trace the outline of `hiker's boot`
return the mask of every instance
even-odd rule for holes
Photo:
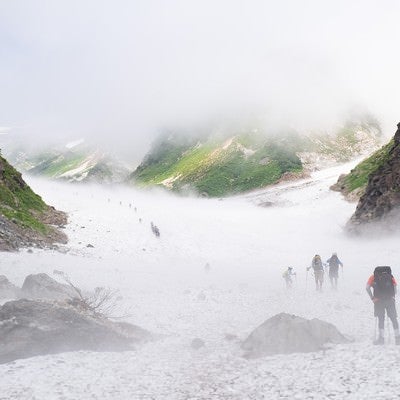
[[[384,337],[381,336],[372,343],[375,345],[384,345]]]
[[[395,336],[395,343],[396,345],[400,345],[400,336],[398,335],[399,336]]]

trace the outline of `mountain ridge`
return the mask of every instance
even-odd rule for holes
[[[353,158],[370,152],[378,146],[381,134],[379,125],[362,121],[348,121],[333,134],[323,133],[311,133],[305,136],[293,130],[275,133],[265,134],[255,130],[222,134],[216,133],[200,136],[187,136],[177,133],[169,133],[159,137],[136,170],[130,175],[128,181],[140,186],[160,186],[167,189],[183,193],[195,192],[206,196],[217,197],[240,193],[270,185],[288,177],[295,179],[303,177],[318,168],[348,161]]]

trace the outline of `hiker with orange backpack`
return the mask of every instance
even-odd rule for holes
[[[374,305],[374,314],[378,321],[379,333],[378,337],[373,343],[377,345],[384,345],[384,332],[385,312],[391,321],[393,326],[395,337],[395,341],[396,345],[400,345],[400,335],[395,302],[395,296],[397,292],[397,283],[392,274],[391,268],[388,266],[379,266],[375,268],[374,273],[367,281],[366,290]]]

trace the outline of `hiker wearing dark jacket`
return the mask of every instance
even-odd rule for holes
[[[395,296],[397,292],[397,283],[391,272],[391,268],[387,266],[375,267],[374,274],[367,280],[366,290],[374,305],[374,315],[378,318],[379,334],[378,338],[374,342],[374,344],[384,344],[384,331],[385,311],[392,322],[395,335],[396,346],[400,344],[400,336],[395,301]]]
[[[322,286],[323,282],[324,274],[323,264],[320,256],[319,255],[315,255],[312,260],[311,266],[307,268],[307,272],[311,267],[313,269],[316,287],[317,292],[318,291],[322,291]]]
[[[337,289],[337,284],[339,272],[339,266],[343,267],[343,263],[338,259],[337,253],[333,253],[331,257],[327,260],[327,264],[329,265],[329,275],[331,286],[333,289]]]

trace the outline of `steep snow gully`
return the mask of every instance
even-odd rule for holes
[[[102,353],[78,352],[38,357],[0,365],[0,399],[72,399],[155,399],[159,400],[210,399],[394,399],[400,397],[400,349],[391,344],[393,332],[386,330],[387,344],[382,347],[373,347],[374,321],[372,305],[364,290],[366,281],[376,265],[391,265],[395,276],[400,277],[398,238],[359,239],[345,236],[343,229],[355,206],[345,202],[339,193],[328,191],[340,173],[348,171],[352,165],[345,165],[316,173],[309,179],[223,200],[183,198],[156,191],[141,192],[119,188],[106,189],[95,186],[76,186],[30,179],[29,183],[46,201],[69,213],[71,223],[65,228],[71,242],[60,252],[39,250],[1,255],[1,273],[20,286],[26,274],[44,272],[53,276],[53,270],[62,270],[81,288],[91,290],[98,285],[119,289],[122,298],[121,313],[129,313],[129,321],[160,335],[160,339],[137,347],[134,351]],[[283,311],[307,318],[318,318],[333,324],[354,341],[321,352],[283,355],[253,359],[244,359],[240,344],[252,330],[269,318]],[[315,291],[312,276],[305,273],[314,254],[319,253],[325,261],[335,250],[344,263],[344,270],[339,279],[339,291],[331,290],[326,280],[322,294]],[[297,277],[293,289],[287,292],[281,275],[286,266],[295,266]],[[190,346],[196,337],[206,344],[197,350]],[[151,231],[151,221],[159,227],[161,235],[158,239]]]

